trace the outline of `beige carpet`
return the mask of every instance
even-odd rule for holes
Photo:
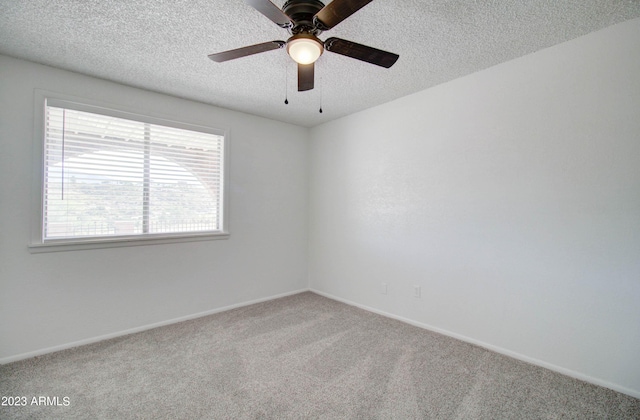
[[[26,396],[27,407],[0,407],[0,418],[49,419],[196,419],[251,419],[262,418],[285,419],[317,418],[326,419],[419,419],[640,419],[640,400],[524,363],[463,342],[389,319],[310,293],[305,293],[194,320],[6,365],[0,367],[0,392],[2,396]],[[50,397],[43,405],[32,404],[33,397]]]

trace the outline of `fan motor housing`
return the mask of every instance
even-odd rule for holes
[[[302,32],[317,34],[320,31],[315,26],[313,22],[313,17],[324,7],[324,3],[318,0],[287,0],[282,8],[283,12],[294,22],[294,26],[291,29],[291,33],[296,34]]]

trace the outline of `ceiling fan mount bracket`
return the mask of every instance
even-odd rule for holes
[[[321,32],[321,28],[316,25],[314,17],[318,12],[324,8],[325,4],[318,0],[287,0],[281,10],[290,18],[293,23],[290,30],[292,34],[307,33],[317,35]]]

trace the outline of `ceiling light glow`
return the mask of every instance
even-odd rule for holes
[[[293,36],[287,43],[287,51],[293,60],[300,64],[310,64],[315,62],[323,52],[323,45],[315,36],[306,34],[299,34]]]

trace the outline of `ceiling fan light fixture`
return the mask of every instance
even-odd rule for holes
[[[323,52],[324,48],[322,43],[316,36],[309,34],[296,34],[287,41],[287,51],[293,60],[300,64],[304,65],[314,63],[320,56]]]
[[[288,55],[297,63],[298,87],[299,92],[311,90],[314,86],[315,63],[325,50],[337,54],[386,68],[391,67],[399,59],[399,55],[339,38],[332,37],[322,41],[317,36],[334,27],[374,0],[332,0],[325,5],[326,0],[286,0],[281,8],[269,0],[245,0],[245,2],[281,28],[286,29],[291,36],[287,41],[276,40],[212,54],[207,57],[216,62],[223,62],[283,48],[286,46]]]

